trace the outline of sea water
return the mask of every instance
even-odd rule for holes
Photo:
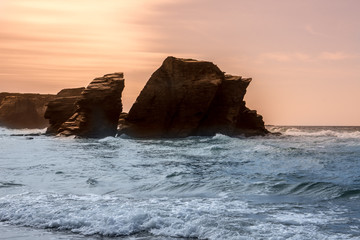
[[[219,135],[212,137],[191,137],[179,139],[142,140],[123,136],[100,139],[82,139],[21,135],[28,133],[37,133],[45,130],[11,130],[0,127],[0,239],[158,239],[360,239],[360,127],[287,127],[267,126],[270,131],[282,132],[280,136],[270,135],[265,137],[235,138]]]

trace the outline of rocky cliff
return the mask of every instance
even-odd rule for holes
[[[48,126],[48,121],[43,117],[46,108],[46,104],[51,100],[54,99],[55,95],[45,94],[32,94],[10,93],[0,93],[0,126],[11,128],[43,128]]]
[[[85,88],[83,86],[82,88],[64,89],[59,92],[54,99],[47,104],[47,108],[44,115],[45,119],[49,119],[49,123],[50,125],[47,129],[46,134],[57,134],[59,129],[61,125],[75,113],[76,109],[76,103],[80,96],[82,92]]]
[[[57,131],[58,134],[65,136],[74,135],[82,137],[96,137],[115,136],[117,131],[117,125],[122,108],[122,104],[121,97],[124,86],[123,72],[104,75],[103,77],[95,78],[81,93],[80,97],[76,100],[75,107],[76,108],[74,114],[61,124]],[[47,116],[51,119],[51,113]]]
[[[127,115],[120,120],[119,133],[124,133],[130,136],[150,138],[155,137],[185,137],[193,135],[212,135],[220,133],[232,136],[243,134],[250,135],[262,135],[267,133],[261,116],[245,107],[245,103],[243,99],[251,79],[237,76],[225,75],[217,66],[210,62],[193,60],[194,59],[181,59],[173,57],[167,57],[160,68],[154,72]]]

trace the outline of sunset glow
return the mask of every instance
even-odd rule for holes
[[[59,0],[0,0],[0,92],[27,92],[56,93],[64,88],[85,86],[94,78],[113,72],[125,72],[125,86],[123,94],[124,110],[127,112],[150,76],[167,56],[185,57],[211,61],[227,72],[253,78],[245,99],[248,106],[263,115],[266,124],[307,125],[360,125],[360,112],[357,105],[360,101],[360,21],[358,13],[360,2],[355,0],[327,0],[311,1],[261,0],[193,1],[139,0],[135,1],[115,0],[100,1],[86,0],[63,1]]]

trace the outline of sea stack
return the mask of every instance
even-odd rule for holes
[[[59,129],[61,125],[75,113],[76,109],[76,103],[81,95],[82,91],[86,88],[82,87],[81,88],[77,88],[65,89],[61,90],[56,96],[56,97],[47,104],[47,108],[44,115],[44,119],[49,119],[49,123],[50,125],[47,129],[46,134],[57,134]]]
[[[219,133],[234,136],[243,134],[248,135],[263,135],[267,133],[261,116],[247,108],[243,99],[251,79],[238,76],[225,75],[217,66],[210,62],[191,59],[184,59],[172,57],[167,57],[159,69],[155,71],[146,84],[128,114],[123,116],[119,123],[119,134],[125,133],[130,136],[144,138],[174,138],[191,136],[196,135],[212,135]]]
[[[122,104],[121,97],[124,86],[124,82],[123,73],[112,73],[94,79],[81,93],[75,104],[75,113],[67,119],[57,130],[58,135],[65,136],[75,135],[81,137],[99,138],[109,136],[115,136],[117,132],[117,127],[119,116],[122,111]]]

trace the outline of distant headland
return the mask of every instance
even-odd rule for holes
[[[255,111],[247,108],[243,99],[251,79],[238,76],[227,75],[211,62],[171,57],[167,57],[159,68],[153,73],[128,113],[122,113],[122,92],[125,86],[123,73],[111,73],[95,79],[85,88],[63,89],[56,95],[5,93],[0,93],[0,126],[11,128],[42,128],[47,127],[47,134],[51,135],[66,136],[91,137],[98,138],[123,134],[138,138],[177,138],[191,136],[211,136],[218,133],[230,136],[246,135],[247,136],[268,134],[261,116]]]

